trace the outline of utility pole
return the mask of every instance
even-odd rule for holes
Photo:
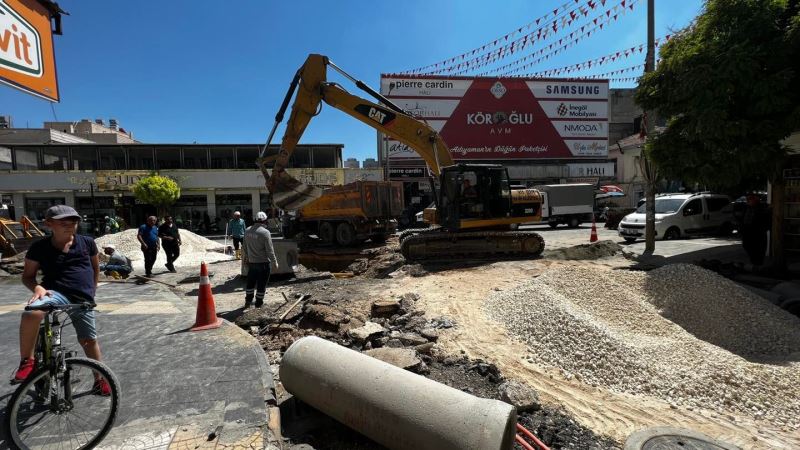
[[[92,227],[92,234],[96,237],[98,236],[97,217],[96,209],[95,205],[94,188],[94,183],[90,183],[90,192],[92,207],[92,213],[93,217],[90,223]]]
[[[642,150],[640,160],[644,177],[646,181],[645,198],[646,203],[645,252],[650,253],[654,252],[655,248],[655,185],[657,181],[657,171],[646,155],[646,145]],[[648,0],[647,5],[647,52],[645,66],[645,73],[649,73],[655,71],[655,50],[654,27],[654,4],[655,0]],[[655,115],[654,111],[644,111],[645,119],[646,140],[652,139],[655,128]]]

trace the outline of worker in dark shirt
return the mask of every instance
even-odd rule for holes
[[[170,272],[177,272],[174,266],[174,262],[179,257],[180,253],[181,240],[178,227],[174,222],[172,216],[168,215],[164,217],[164,222],[158,229],[158,236],[161,240],[162,246],[167,257],[167,261],[165,265]]]
[[[22,280],[24,285],[34,293],[27,304],[36,305],[62,305],[74,303],[94,303],[99,274],[99,260],[97,247],[92,237],[76,234],[81,217],[71,206],[57,205],[48,209],[45,214],[45,225],[52,230],[52,235],[34,243],[26,254]],[[34,369],[34,350],[40,323],[46,313],[42,311],[25,311],[20,322],[20,348],[21,362],[12,382],[24,382]],[[86,356],[99,361],[101,354],[96,331],[94,310],[74,309],[68,312],[80,344]],[[101,395],[110,395],[110,387],[106,380],[96,375],[94,392]],[[39,269],[44,274],[40,284],[36,279]]]

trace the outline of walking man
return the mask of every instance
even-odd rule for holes
[[[228,235],[232,237],[235,251],[238,259],[240,255],[239,249],[244,237],[246,227],[244,219],[241,218],[241,214],[239,211],[235,211],[233,215],[233,219],[230,220],[228,224]]]
[[[156,226],[157,218],[154,216],[149,216],[144,224],[139,227],[137,238],[141,245],[141,249],[144,255],[145,275],[148,278],[152,276],[152,269],[156,259],[159,249],[158,227]]]
[[[746,196],[747,204],[747,208],[744,215],[741,228],[742,240],[742,244],[753,266],[758,267],[764,263],[765,256],[768,244],[767,233],[771,226],[771,218],[769,209],[762,204],[758,195],[754,194],[750,194]]]
[[[162,245],[167,258],[167,261],[165,265],[170,272],[176,272],[174,265],[174,261],[179,257],[181,241],[178,226],[174,223],[171,214],[164,217],[164,223],[158,228],[158,235],[161,239]]]
[[[263,212],[257,212],[254,225],[247,229],[244,234],[243,257],[248,266],[245,294],[245,308],[249,308],[255,296],[255,308],[263,305],[266,287],[271,273],[271,264],[277,269],[278,263],[276,258],[270,233],[266,225],[267,215]]]
[[[93,304],[99,277],[99,263],[98,250],[92,237],[76,234],[81,217],[73,208],[65,205],[55,205],[45,212],[45,223],[52,231],[52,235],[34,243],[26,253],[22,283],[34,293],[27,303],[34,305],[63,305],[88,302]],[[18,383],[25,381],[34,369],[34,350],[40,323],[46,313],[42,311],[25,311],[22,315],[19,332],[21,363],[12,381]],[[101,354],[96,331],[94,310],[72,309],[69,313],[80,344],[86,356],[99,361]],[[94,393],[105,396],[110,395],[110,386],[106,380],[98,377],[94,385]],[[40,284],[37,280],[37,274],[40,269],[44,275]]]

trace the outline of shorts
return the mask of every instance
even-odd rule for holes
[[[78,339],[87,339],[96,340],[97,336],[95,321],[95,310],[77,309],[69,310],[68,312],[77,335]],[[31,303],[31,305],[67,305],[72,304],[66,296],[56,291],[50,290],[51,295],[43,297]]]

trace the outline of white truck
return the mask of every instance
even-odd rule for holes
[[[547,222],[550,227],[554,228],[561,224],[565,224],[572,228],[578,227],[582,223],[592,221],[592,215],[594,211],[595,193],[595,186],[591,184],[578,183],[572,184],[539,185],[533,187],[543,193],[542,216],[542,222]]]

